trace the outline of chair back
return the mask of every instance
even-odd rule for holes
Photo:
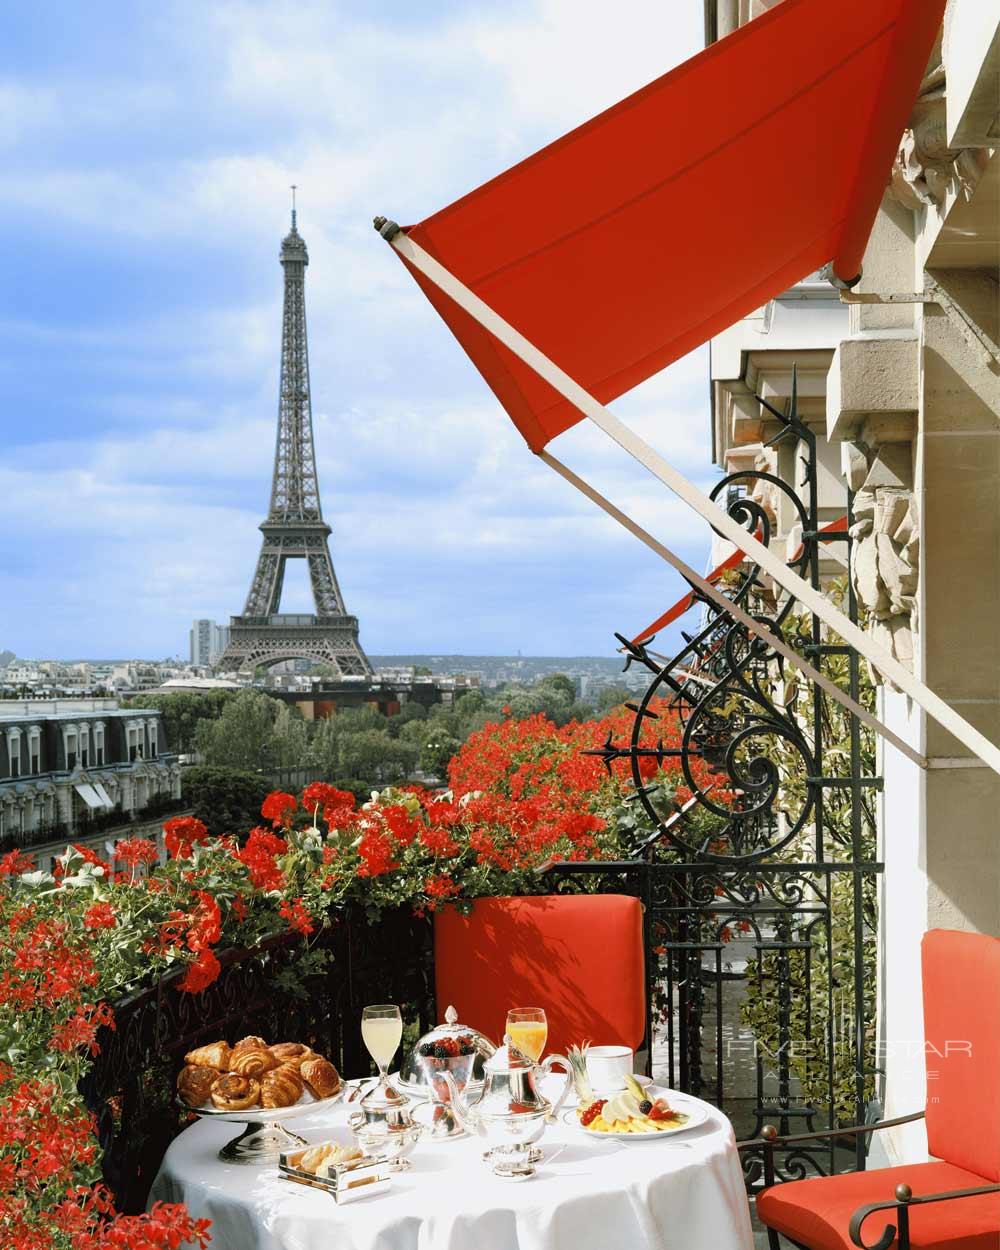
[[[930,930],[922,941],[923,988],[927,1085],[926,1121],[929,1151],[933,1156],[994,1181],[1000,1181],[1000,939],[962,931]]]
[[[552,895],[478,898],[467,916],[448,906],[435,914],[435,971],[438,1012],[441,1017],[449,1004],[455,1007],[462,1022],[476,1028],[498,1043],[503,1035],[506,1013],[512,1007],[543,1006],[549,1023],[547,1050],[564,1053],[572,1043],[621,1044],[637,1050],[645,1034],[645,968],[641,904],[636,898],[620,895]]]

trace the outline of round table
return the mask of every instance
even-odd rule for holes
[[[213,1221],[211,1250],[613,1250],[752,1250],[752,1236],[742,1175],[730,1122],[712,1106],[707,1121],[676,1137],[630,1142],[585,1137],[566,1112],[548,1127],[540,1143],[546,1157],[533,1178],[516,1184],[493,1177],[482,1160],[484,1143],[478,1136],[416,1145],[409,1172],[393,1174],[389,1192],[339,1206],[329,1194],[282,1179],[275,1166],[226,1165],[216,1155],[238,1126],[204,1119],[184,1130],[169,1147],[150,1199],[186,1203],[192,1215]],[[341,1102],[296,1119],[289,1127],[312,1143],[331,1137],[350,1142],[346,1121],[350,1109]]]

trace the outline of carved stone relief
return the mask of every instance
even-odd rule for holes
[[[898,661],[910,667],[913,660],[913,632],[917,624],[917,593],[919,562],[919,526],[912,476],[912,453],[909,443],[883,444],[874,450],[857,443],[843,445],[843,468],[851,489],[855,491],[850,574],[859,600],[868,613],[868,630],[875,640],[891,652]],[[873,679],[880,683],[881,677],[873,672]]]
[[[938,61],[925,77],[910,119],[910,126],[904,133],[893,168],[890,185],[893,196],[907,208],[917,209],[924,205],[942,205],[950,192],[969,201],[989,159],[989,150],[984,148],[950,148],[947,143],[945,78],[943,65]]]

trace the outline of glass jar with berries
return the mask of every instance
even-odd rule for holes
[[[451,1097],[443,1074],[450,1073],[457,1087],[462,1091],[467,1085],[474,1088],[482,1083],[484,1064],[496,1050],[494,1044],[480,1032],[459,1022],[458,1013],[452,1005],[446,1009],[444,1022],[422,1036],[404,1059],[399,1076],[399,1086],[412,1096],[428,1099],[439,1109],[429,1122],[436,1136],[457,1136],[462,1133],[451,1115],[442,1115],[440,1108],[448,1105]]]

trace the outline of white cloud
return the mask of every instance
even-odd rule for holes
[[[30,216],[82,249],[115,238],[137,255],[177,256],[190,244],[239,256],[252,294],[202,288],[190,304],[124,318],[109,301],[100,320],[7,319],[7,341],[97,363],[107,428],[94,437],[45,437],[9,451],[0,475],[8,516],[26,518],[24,542],[37,559],[52,551],[50,596],[21,571],[11,583],[22,605],[62,605],[46,624],[53,648],[70,655],[97,648],[158,653],[182,647],[190,617],[239,611],[253,567],[269,490],[276,401],[281,277],[276,255],[292,182],[300,183],[300,220],[312,257],[307,290],[320,484],[345,593],[377,649],[458,648],[462,632],[513,649],[533,626],[519,615],[520,577],[531,587],[538,630],[570,651],[573,626],[599,611],[643,617],[650,584],[665,585],[662,565],[534,459],[419,292],[370,229],[374,211],[416,220],[686,57],[700,45],[700,6],[640,0],[624,9],[595,0],[549,0],[396,24],[319,0],[197,5],[180,0],[148,18],[167,51],[163,65],[188,64],[191,81],[140,81],[125,68],[115,80],[0,83],[0,144],[23,155],[0,170],[5,219]],[[710,477],[704,353],[694,353],[614,406],[660,450],[691,475]],[[683,507],[594,430],[579,428],[560,439],[557,452],[661,537],[676,536],[697,564],[708,541]],[[148,138],[138,159],[121,158],[115,139],[119,129]],[[31,651],[31,613],[7,629],[5,644]],[[45,161],[44,136],[62,139],[58,159]],[[604,622],[579,637],[610,636]]]

